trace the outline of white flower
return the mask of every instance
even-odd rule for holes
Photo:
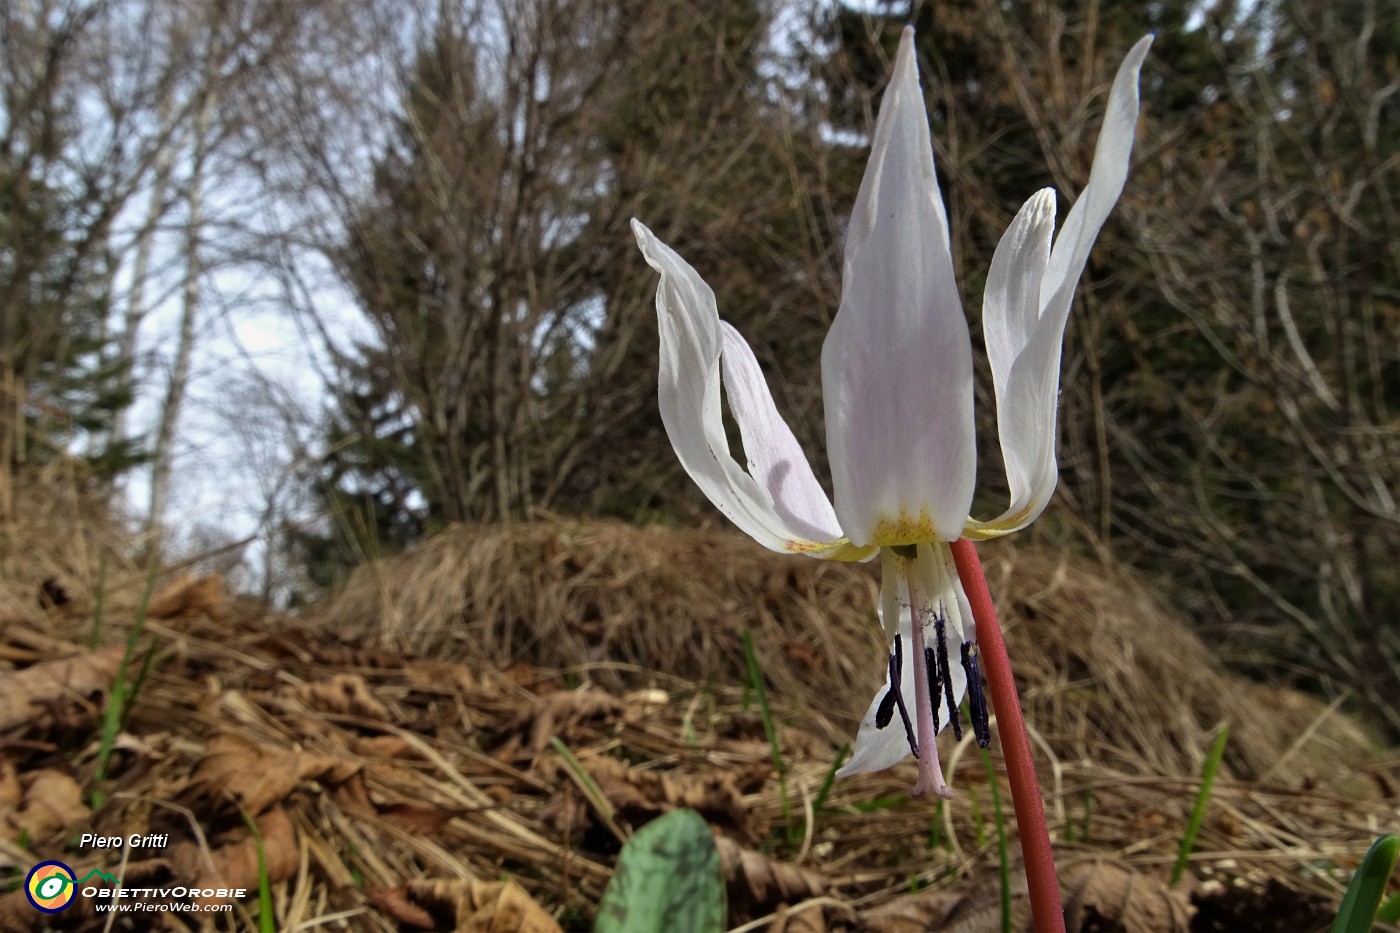
[[[715,506],[751,537],[770,549],[838,560],[865,560],[879,554],[884,571],[880,613],[892,646],[886,686],[871,703],[842,776],[891,766],[912,752],[920,759],[920,776],[913,792],[952,797],[939,768],[934,736],[950,723],[960,732],[956,709],[970,682],[972,720],[980,741],[987,740],[974,626],[947,544],[961,536],[987,539],[1023,528],[1043,511],[1056,485],[1055,432],[1061,344],[1071,299],[1091,247],[1126,180],[1138,112],[1138,74],[1152,37],[1136,43],[1115,77],[1088,184],[1052,242],[1056,203],[1053,188],[1035,193],[1021,209],[997,246],[988,274],[983,319],[1011,504],[1001,516],[983,523],[969,517],[975,479],[972,349],[951,260],[949,233],[915,61],[912,29],[905,28],[874,133],[871,156],[849,223],[841,304],[822,351],[822,378],[835,505],[828,499],[773,400],[748,343],[719,317],[713,293],[692,267],[635,219],[632,227],[648,263],[661,274],[656,301],[660,334],[659,410],[681,464]],[[721,384],[741,433],[748,469],[732,459],[721,419]]]

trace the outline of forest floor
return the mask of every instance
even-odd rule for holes
[[[405,555],[364,565],[338,593],[294,617],[227,593],[219,577],[172,570],[157,577],[147,606],[135,542],[72,487],[55,482],[19,493],[0,527],[0,931],[211,928],[301,930],[588,931],[624,840],[651,819],[681,806],[696,809],[712,827],[726,876],[730,929],[788,931],[1000,930],[999,829],[989,772],[1010,811],[1000,750],[944,736],[939,750],[959,799],[944,805],[908,798],[914,766],[831,782],[833,768],[884,675],[872,569],[771,555],[735,533],[558,522],[450,530]],[[1327,929],[1349,875],[1376,835],[1400,827],[1400,758],[1330,703],[1229,675],[1166,601],[1124,570],[1037,546],[993,544],[982,549],[1033,731],[1071,931],[1302,931]],[[196,902],[231,904],[225,913],[99,912],[96,898],[79,895],[61,914],[36,911],[23,890],[32,865],[61,860],[80,880],[99,869],[124,889],[194,888],[216,892]],[[1214,733],[1230,726],[1226,756],[1184,881],[1168,883]],[[1007,816],[1014,928],[1029,928],[1013,820]],[[762,673],[778,754],[774,755],[744,658],[746,631]],[[83,836],[138,838],[142,844],[99,848]],[[218,888],[246,888],[244,898],[218,897]]]

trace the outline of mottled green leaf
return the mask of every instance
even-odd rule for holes
[[[595,923],[595,933],[716,933],[725,929],[726,899],[719,858],[710,829],[704,820],[692,810],[677,810],[651,822],[634,835],[623,848],[614,876],[606,891]]]

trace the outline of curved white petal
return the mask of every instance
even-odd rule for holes
[[[743,531],[771,550],[809,553],[815,556],[848,548],[844,539],[815,541],[808,537],[809,523],[801,523],[802,527],[780,514],[767,490],[752,478],[731,456],[721,416],[721,360],[723,341],[714,295],[695,270],[641,223],[633,219],[632,228],[648,264],[661,274],[656,300],[660,338],[659,405],[664,427],[682,465],[712,503]],[[750,416],[748,431],[755,432],[757,422]],[[745,397],[752,409],[754,401],[751,388]]]
[[[1026,384],[1025,378],[1014,380],[1018,391],[1010,391],[1013,374],[1026,368],[1016,366],[1040,324],[1040,291],[1051,249],[1055,215],[1055,192],[1048,188],[1034,194],[1020,210],[999,243],[991,263],[984,299],[983,325],[988,357],[993,377],[1000,440],[1011,497],[1010,515],[1025,507],[1045,462],[1045,443],[1053,437],[1036,437],[1054,430],[1054,398],[1050,399],[1050,421],[1045,421],[1042,400],[1029,400],[1019,395]],[[1050,465],[1053,473],[1053,444],[1050,445]]]
[[[1154,37],[1148,34],[1136,43],[1120,66],[1112,87],[1088,183],[1068,215],[1054,245],[1042,290],[1042,314],[1067,315],[1072,296],[1097,235],[1122,191],[1127,176],[1139,113],[1139,72]]]
[[[854,750],[851,757],[837,772],[837,777],[844,777],[860,773],[882,770],[893,766],[911,754],[906,732],[897,711],[890,722],[882,729],[876,726],[876,715],[881,702],[891,687],[887,669],[884,684],[876,694],[859,726]],[[902,639],[903,661],[901,672],[901,691],[906,708],[912,718],[915,708],[911,612],[905,605],[899,612],[898,631]]]
[[[906,28],[876,126],[871,155],[850,222],[845,254],[843,294],[840,308],[823,347],[822,370],[828,444],[838,519],[853,543],[889,545],[959,537],[967,517],[975,479],[972,364],[969,336],[953,273],[947,219],[935,173],[930,136],[913,52],[912,31]]]
[[[840,538],[842,533],[832,506],[817,480],[793,433],[778,411],[752,350],[737,330],[726,322],[720,321],[723,344],[722,358],[724,385],[730,409],[738,423],[750,474],[768,493],[780,518],[809,539],[823,541]]]
[[[984,337],[995,388],[999,393],[1006,383],[1013,363],[1029,341],[1040,316],[1040,291],[1052,245],[1056,208],[1054,188],[1045,188],[1031,196],[1021,208],[999,242],[990,265],[984,299]]]
[[[1138,83],[1140,68],[1153,38],[1147,35],[1132,48],[1115,77],[1088,184],[1066,218],[1047,259],[1043,259],[1044,216],[1040,216],[1045,192],[1038,193],[1024,206],[998,248],[989,277],[984,320],[989,358],[993,369],[1000,439],[1012,499],[1007,511],[995,520],[968,524],[980,536],[1009,533],[1029,524],[1045,509],[1058,481],[1055,442],[1062,341],[1072,297],[1096,237],[1122,191],[1128,171],[1139,110]],[[1030,279],[1042,268],[1037,301],[1030,303]],[[1047,208],[1053,223],[1053,203]]]
[[[911,754],[907,736],[897,710],[887,726],[882,729],[876,725],[876,715],[882,699],[891,687],[887,671],[884,686],[877,692],[859,726],[854,750],[851,757],[837,772],[837,777],[882,770],[893,766]],[[902,642],[901,693],[911,718],[915,715],[916,704],[913,643],[911,613],[907,605],[900,608],[898,628]],[[955,661],[951,664],[955,699],[960,703],[966,694],[966,676],[960,664]],[[940,733],[950,724],[950,711],[946,702],[940,702],[936,733]],[[958,658],[959,646],[951,628],[949,632],[951,658]],[[926,625],[926,638],[933,645],[933,627]]]

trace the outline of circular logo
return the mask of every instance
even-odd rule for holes
[[[27,875],[25,885],[25,893],[31,905],[40,911],[48,913],[58,913],[69,907],[74,899],[76,891],[75,877],[71,868],[60,861],[45,861],[34,866]]]

